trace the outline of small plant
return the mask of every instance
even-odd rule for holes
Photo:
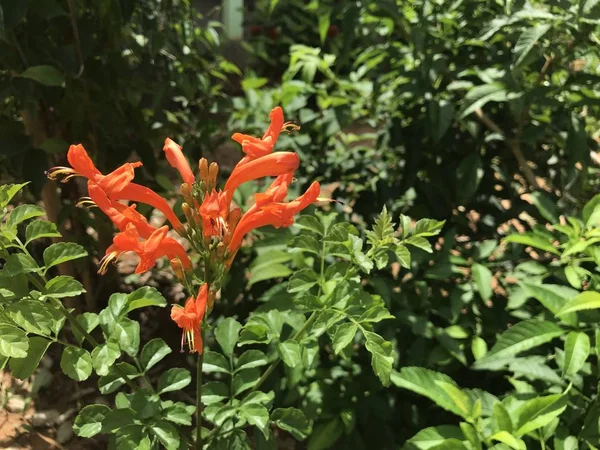
[[[182,222],[165,199],[132,179],[140,163],[127,163],[105,176],[96,168],[82,145],[72,145],[67,155],[70,166],[50,168],[48,178],[66,181],[76,176],[86,177],[89,195],[79,204],[100,209],[119,229],[99,266],[101,274],[125,252],[135,252],[139,258],[136,274],[150,270],[160,258],[166,257],[188,295],[184,305],[172,305],[171,318],[182,331],[181,348],[197,354],[195,405],[170,399],[169,393],[187,388],[193,377],[186,368],[168,368],[153,383],[147,373],[173,350],[159,336],[141,345],[140,324],[129,316],[132,311],[147,307],[165,307],[168,303],[156,289],[145,286],[129,294],[113,294],[102,311],[74,316],[61,300],[85,292],[79,281],[67,276],[51,277],[52,267],[88,255],[79,244],[62,242],[47,247],[43,254],[43,265],[39,265],[27,247],[36,239],[59,236],[55,224],[42,220],[29,221],[45,213],[35,205],[16,206],[0,227],[4,266],[0,272],[2,307],[0,327],[0,354],[18,379],[30,376],[51,344],[64,345],[60,367],[72,380],[83,381],[96,372],[100,394],[116,394],[113,408],[100,403],[84,407],[75,420],[75,432],[84,438],[107,433],[116,448],[156,448],[159,444],[167,448],[230,448],[236,444],[249,449],[247,430],[253,426],[264,441],[274,443],[273,425],[302,440],[311,434],[311,421],[302,410],[291,406],[277,407],[276,390],[260,390],[282,361],[290,371],[314,372],[322,335],[328,335],[335,355],[349,360],[356,351],[356,344],[364,341],[374,372],[387,387],[394,359],[391,344],[373,330],[376,323],[392,317],[380,297],[369,295],[361,285],[359,274],[385,267],[392,252],[404,267],[410,266],[410,254],[405,246],[430,247],[424,237],[437,234],[443,223],[422,219],[411,231],[409,218],[402,218],[402,240],[398,239],[385,209],[367,238],[371,248],[363,250],[364,242],[350,223],[337,222],[334,214],[301,217],[290,250],[307,256],[286,284],[281,285],[294,299],[288,308],[252,313],[243,325],[229,316],[212,328],[206,321],[246,235],[254,229],[270,225],[276,228],[290,227],[297,213],[321,199],[319,182],[313,182],[304,194],[289,202],[284,201],[300,160],[294,152],[272,152],[280,132],[298,129],[285,121],[279,107],[270,112],[271,124],[261,139],[237,133],[231,137],[240,144],[245,155],[233,170],[222,190],[217,188],[218,164],[200,159],[198,180],[178,145],[168,138],[163,146],[168,162],[181,174],[182,213],[186,220]],[[254,195],[254,203],[244,211],[232,202],[235,190],[244,183],[267,176],[276,177],[267,189]],[[125,205],[121,200],[145,203],[161,211],[171,226],[153,227],[133,204]],[[8,185],[0,190],[2,210],[24,185]],[[191,255],[178,239],[169,235],[173,230],[187,241]],[[195,412],[195,434],[185,432]],[[204,348],[207,341],[216,341],[219,347]],[[21,225],[28,221],[23,241]],[[250,347],[239,355],[238,347]],[[69,321],[71,333],[63,326]]]

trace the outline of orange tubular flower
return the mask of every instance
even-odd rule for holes
[[[113,243],[107,250],[105,255],[101,261],[100,266],[99,273],[105,273],[109,263],[116,260],[123,253],[130,251],[136,252],[141,259],[135,271],[138,274],[145,272],[154,266],[157,259],[165,256],[170,259],[179,258],[185,271],[191,269],[191,262],[184,249],[176,240],[167,237],[168,227],[164,226],[156,230],[150,235],[146,241],[140,243],[140,235],[135,225],[129,223],[126,227],[125,231],[119,233],[113,238]]]
[[[60,176],[65,176],[62,181],[65,182],[75,176],[82,176],[87,178],[98,186],[105,192],[108,197],[117,194],[127,187],[134,177],[134,169],[143,165],[141,162],[129,163],[124,164],[109,174],[104,175],[98,170],[82,145],[77,145],[71,145],[67,154],[67,158],[72,167],[55,167],[50,169],[47,174],[50,179],[56,179]]]
[[[294,153],[288,152],[277,152],[259,158],[242,165],[236,165],[225,185],[224,191],[227,197],[227,203],[230,204],[234,192],[237,187],[246,182],[256,179],[269,176],[276,176],[293,173],[299,166],[300,161],[298,156]]]
[[[205,314],[208,298],[208,286],[205,282],[200,289],[196,299],[189,297],[186,302],[183,308],[178,305],[174,305],[171,311],[171,319],[182,329],[181,350],[183,353],[183,348],[186,341],[187,341],[191,353],[197,352],[202,355],[203,347],[202,336],[200,330],[201,324]]]
[[[254,229],[265,226],[270,225],[276,228],[285,227],[292,225],[296,214],[318,200],[318,196],[320,192],[320,186],[318,182],[313,182],[304,194],[289,203],[273,202],[267,204],[248,211],[241,219],[234,231],[228,247],[228,263],[230,263],[240,246],[245,235]]]
[[[121,232],[125,231],[128,224],[133,224],[142,238],[148,238],[157,229],[149,225],[145,217],[136,211],[136,204],[128,206],[113,200],[109,199],[101,188],[90,181],[88,184],[89,195],[93,203],[99,207],[109,218]]]
[[[126,188],[111,197],[112,200],[127,200],[147,204],[161,211],[176,230],[181,230],[183,227],[181,223],[166,200],[150,189],[144,186],[131,182]]]
[[[222,238],[228,230],[229,203],[227,200],[226,193],[222,191],[217,191],[213,189],[212,192],[206,195],[199,209],[199,212],[202,219],[202,231],[204,237],[209,237],[218,236]]]
[[[242,165],[252,160],[266,155],[272,153],[275,144],[284,126],[283,110],[278,106],[271,111],[269,116],[271,121],[270,125],[261,139],[241,133],[234,133],[231,138],[240,144],[246,156],[240,161],[239,165]]]
[[[184,182],[190,185],[194,184],[195,178],[188,162],[179,145],[169,138],[166,138],[163,149],[169,164],[179,172]]]

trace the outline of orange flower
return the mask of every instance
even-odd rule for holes
[[[67,158],[72,167],[55,167],[50,169],[47,174],[50,179],[56,179],[60,176],[65,176],[62,181],[65,182],[75,176],[82,176],[87,178],[99,186],[106,194],[109,197],[120,192],[127,187],[134,177],[134,169],[143,165],[141,162],[130,163],[126,163],[107,175],[104,175],[98,170],[82,145],[77,145],[71,145],[67,154]]]
[[[129,222],[126,226],[125,231],[119,233],[113,238],[113,243],[107,250],[105,255],[102,259],[100,265],[99,273],[105,273],[109,263],[116,260],[123,253],[130,251],[137,253],[140,258],[140,262],[136,268],[135,272],[139,274],[144,272],[153,267],[158,259],[166,255],[169,259],[178,258],[181,262],[183,267],[187,270],[191,268],[191,262],[184,249],[176,240],[167,237],[168,227],[164,226],[156,230],[149,236],[147,240],[140,242],[140,235],[135,225]]]
[[[278,106],[271,111],[269,116],[271,121],[270,125],[261,139],[241,133],[234,133],[231,138],[240,144],[246,156],[240,161],[239,165],[242,165],[252,160],[271,153],[284,125],[283,110]]]
[[[199,209],[199,212],[202,219],[202,231],[204,237],[209,237],[218,236],[222,238],[228,230],[228,226],[229,204],[227,200],[225,192],[221,191],[217,191],[213,189],[211,193],[206,195]]]
[[[137,212],[135,204],[128,206],[108,198],[105,193],[101,188],[90,181],[88,184],[89,195],[93,203],[99,207],[109,218],[121,232],[126,230],[128,224],[133,224],[142,238],[148,238],[156,229],[149,224],[144,216]]]
[[[205,314],[208,297],[208,286],[205,282],[200,289],[196,298],[190,297],[187,300],[183,308],[178,305],[174,305],[171,311],[171,318],[182,329],[181,352],[187,340],[190,352],[197,352],[201,354],[203,350],[202,336],[200,330],[201,324]]]
[[[246,182],[256,179],[269,176],[276,176],[293,173],[298,167],[300,162],[299,158],[295,153],[287,152],[277,152],[260,157],[242,165],[236,165],[225,185],[224,190],[226,194],[228,204],[230,204],[234,192],[237,187]]]
[[[194,184],[195,178],[188,162],[182,151],[181,147],[169,138],[166,138],[163,149],[166,155],[167,160],[172,167],[178,170],[184,182],[190,185]]]
[[[245,235],[254,229],[265,226],[270,225],[276,228],[285,227],[292,225],[296,214],[318,200],[318,196],[320,192],[320,187],[319,183],[314,181],[304,194],[289,203],[271,202],[255,208],[251,208],[241,219],[234,231],[228,247],[228,252],[229,256],[228,261],[230,263],[240,246]]]

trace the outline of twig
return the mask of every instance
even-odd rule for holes
[[[489,129],[494,132],[501,134],[506,141],[509,148],[517,160],[518,164],[528,183],[532,189],[540,189],[535,176],[520,148],[520,141],[517,139],[508,139],[506,135],[500,127],[479,108],[474,111],[474,112],[478,119]]]

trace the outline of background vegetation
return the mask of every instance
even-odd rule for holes
[[[316,179],[343,205],[327,205],[323,216],[351,222],[358,233],[385,250],[368,254],[374,267],[361,267],[353,274],[364,292],[379,299],[395,318],[375,324],[375,331],[392,344],[390,387],[373,369],[361,332],[339,349],[320,341],[318,358],[297,368],[278,366],[279,376],[266,382],[277,394],[277,408],[299,407],[310,421],[310,432],[292,434],[307,440],[296,448],[519,449],[592,449],[600,446],[598,385],[599,319],[600,199],[597,194],[600,97],[600,3],[596,0],[511,1],[507,0],[269,0],[248,5],[244,59],[231,61],[231,47],[220,24],[203,17],[186,0],[56,0],[0,1],[0,166],[2,182],[31,181],[24,199],[40,201],[65,238],[83,245],[95,257],[101,256],[112,238],[109,224],[74,205],[81,194],[76,184],[57,187],[44,179],[44,169],[63,161],[69,143],[83,142],[103,170],[112,169],[134,155],[142,159],[145,182],[169,198],[175,190],[158,145],[169,135],[182,145],[190,161],[204,156],[218,160],[225,176],[240,153],[228,140],[234,130],[260,136],[268,124],[268,112],[277,104],[302,128],[298,134],[282,136],[278,145],[299,153],[304,171],[296,184],[299,191]],[[250,315],[278,311],[285,315],[297,307],[285,290],[288,275],[313,265],[310,247],[294,230],[269,231],[237,260],[212,318],[233,317],[247,326]],[[96,278],[92,259],[83,265],[61,267],[61,274],[77,276],[89,293],[71,305],[81,312],[97,312],[107,305],[108,293],[144,284],[136,276]],[[410,225],[400,215],[446,222],[422,221],[409,255],[391,238],[399,228],[403,240]],[[157,286],[167,297],[175,295],[167,281]],[[269,449],[256,437],[251,446]]]

